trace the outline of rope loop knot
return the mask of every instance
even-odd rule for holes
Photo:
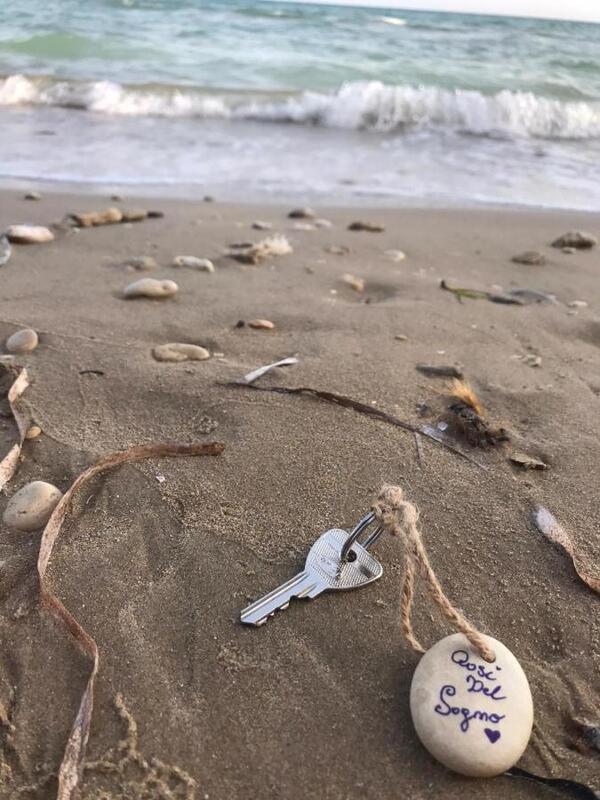
[[[416,652],[424,653],[425,649],[415,636],[411,620],[411,614],[416,584],[419,576],[424,578],[434,601],[453,627],[464,635],[483,659],[489,662],[495,661],[495,654],[485,638],[447,598],[432,568],[418,527],[419,513],[415,505],[405,499],[403,490],[400,486],[384,485],[373,503],[372,508],[378,522],[391,535],[400,538],[404,545],[404,571],[401,601],[401,619],[403,631],[406,639]]]

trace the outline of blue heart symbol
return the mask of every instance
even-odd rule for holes
[[[501,736],[500,731],[494,730],[485,727],[484,732],[489,740],[492,744],[496,742]]]

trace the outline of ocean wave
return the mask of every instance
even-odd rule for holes
[[[186,87],[124,85],[107,81],[82,82],[18,75],[0,78],[0,106],[41,105],[79,109],[111,115],[217,118],[317,125],[339,129],[387,132],[416,128],[439,129],[490,137],[524,137],[554,139],[581,139],[600,138],[600,103],[580,101],[566,102],[529,93],[504,90],[492,95],[469,90],[387,85],[377,81],[344,83],[336,92],[266,93],[212,92]]]

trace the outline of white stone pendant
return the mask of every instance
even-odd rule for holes
[[[515,765],[527,747],[533,724],[533,703],[527,678],[515,656],[500,642],[489,636],[484,637],[496,654],[494,663],[485,662],[462,633],[457,633],[440,640],[423,655],[415,671],[411,685],[410,706],[414,726],[423,745],[442,764],[463,775],[479,777],[493,777]]]

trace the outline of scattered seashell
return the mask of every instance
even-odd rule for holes
[[[354,221],[348,225],[348,230],[360,232],[364,231],[369,232],[383,232],[386,228],[380,224],[361,221]]]
[[[152,353],[153,357],[158,361],[166,362],[199,361],[210,359],[210,352],[205,348],[194,344],[178,343],[168,343],[154,347]]]
[[[565,254],[574,254],[577,252],[576,248],[572,247],[563,247],[561,251]]]
[[[329,228],[333,227],[333,223],[329,220],[324,218],[316,218],[313,223],[316,228]]]
[[[42,199],[42,194],[36,191],[30,191],[25,194],[24,197],[25,200],[34,201],[38,201]]]
[[[38,335],[34,329],[26,328],[15,332],[7,338],[5,346],[7,351],[14,354],[23,354],[31,352],[38,346],[39,340]]]
[[[406,256],[404,252],[400,250],[386,250],[385,255],[395,262],[399,262],[405,260]]]
[[[394,339],[398,341],[408,341],[409,337],[403,334],[398,334],[394,336]]]
[[[9,240],[7,236],[3,234],[0,237],[0,266],[5,265],[9,261],[12,254],[12,248]]]
[[[3,515],[3,521],[7,526],[26,532],[37,530],[46,524],[56,506],[62,497],[61,491],[51,484],[41,481],[34,481],[21,488],[9,501]]]
[[[213,262],[206,258],[201,258],[194,256],[188,256],[183,255],[179,256],[176,256],[173,262],[173,266],[180,267],[184,267],[207,272],[214,273],[215,269]]]
[[[315,212],[310,208],[306,207],[304,208],[296,208],[289,212],[288,217],[294,219],[314,219],[316,216]]]
[[[332,246],[325,247],[325,252],[336,255],[347,255],[350,251],[348,247],[344,246],[330,245]]]
[[[293,225],[293,229],[297,231],[303,231],[307,232],[316,230],[316,226],[312,223],[306,223],[298,222]]]
[[[543,265],[547,262],[544,254],[538,251],[530,250],[513,256],[511,260],[515,263],[527,265]]]
[[[552,244],[553,247],[561,249],[566,247],[578,249],[590,249],[597,245],[598,241],[596,237],[591,234],[581,231],[569,231],[556,239]]]
[[[164,298],[171,297],[177,293],[178,287],[174,281],[168,280],[159,280],[151,278],[143,278],[128,285],[124,290],[124,298],[131,299],[140,297],[157,298]]]
[[[252,222],[251,227],[256,230],[271,230],[273,226],[271,223],[259,220]]]
[[[540,460],[520,452],[515,452],[509,455],[510,461],[524,469],[531,470],[529,469],[544,470],[549,468],[548,464]]]
[[[31,425],[26,432],[25,439],[30,440],[34,439],[40,436],[43,430],[37,425]]]
[[[247,322],[248,326],[254,329],[267,330],[272,330],[275,328],[275,324],[269,320],[263,319],[254,319]]]
[[[103,211],[98,211],[82,213],[76,213],[69,215],[79,227],[88,227],[120,223],[123,219],[123,213],[119,208],[111,207]]]
[[[290,356],[273,363],[260,367],[244,375],[240,382],[241,383],[250,384],[277,367],[281,367],[293,365],[298,363],[298,358],[294,356]]]
[[[54,233],[48,228],[44,226],[26,225],[11,225],[5,234],[10,242],[20,244],[37,244],[50,242],[54,240]]]
[[[568,303],[568,308],[576,308],[574,309],[582,308],[586,308],[588,307],[588,303],[587,301],[579,300],[574,300]]]
[[[542,360],[541,356],[533,354],[534,353],[530,353],[520,357],[520,359],[527,365],[531,367],[537,368],[537,367],[541,366]]]
[[[138,271],[151,271],[157,269],[158,265],[153,256],[139,256],[128,259],[125,263],[129,266]]]
[[[362,293],[365,289],[366,283],[364,279],[353,275],[349,273],[345,273],[341,279],[345,284],[349,286],[358,293]]]

